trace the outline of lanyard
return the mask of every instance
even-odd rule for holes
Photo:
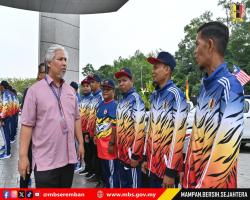
[[[56,92],[53,86],[48,83],[47,77],[45,77],[45,79],[48,85],[52,91],[57,100],[58,104],[58,107],[62,118],[64,118],[64,115],[60,99],[61,95],[62,86],[58,88],[60,89],[59,90],[58,95]]]

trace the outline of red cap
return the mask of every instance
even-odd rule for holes
[[[123,76],[127,76],[127,77],[132,79],[132,74],[129,68],[121,68],[117,73],[116,71],[115,76],[117,79]]]
[[[88,78],[86,78],[81,81],[81,85],[86,84],[90,84],[90,80],[89,82]]]
[[[147,60],[150,64],[163,63],[165,62],[161,60],[153,57],[148,57]]]

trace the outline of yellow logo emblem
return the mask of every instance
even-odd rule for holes
[[[209,102],[208,106],[211,111],[214,107],[215,105],[215,99],[213,98],[212,97],[209,101]]]

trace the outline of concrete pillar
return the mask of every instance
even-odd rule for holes
[[[67,71],[64,78],[69,83],[73,81],[79,82],[79,61],[80,27],[80,15],[58,14],[44,13],[40,13],[39,20],[39,63],[44,61],[44,58],[47,48],[53,44],[58,44],[64,46],[67,51],[69,55],[68,66]]]

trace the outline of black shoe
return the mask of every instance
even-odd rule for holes
[[[100,180],[100,182],[99,180],[95,187],[98,188],[105,188],[105,186],[104,182]]]
[[[91,178],[95,177],[95,174],[89,173],[87,174],[85,175],[87,176],[85,176],[87,180],[91,179]]]
[[[89,173],[87,169],[82,170],[84,171],[79,172],[79,175],[85,175]]]

